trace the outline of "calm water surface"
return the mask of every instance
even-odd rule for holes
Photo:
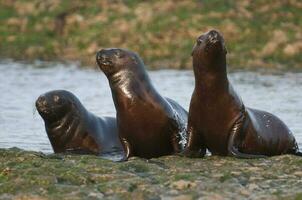
[[[115,111],[108,83],[106,78],[99,70],[89,69],[80,69],[72,64],[65,66],[61,64],[54,64],[49,67],[37,67],[36,64],[23,64],[11,62],[0,62],[0,129],[0,148],[18,147],[23,149],[47,152],[53,152],[44,129],[44,123],[35,109],[35,100],[41,94],[54,89],[63,89],[68,90],[75,94],[81,101],[86,108],[93,113],[100,116],[115,116]],[[237,91],[241,96],[246,106],[252,107],[269,111],[277,115],[290,127],[299,143],[300,149],[302,146],[302,73],[289,73],[274,75],[263,74],[254,72],[237,72],[229,74],[230,80]],[[194,84],[194,78],[191,71],[162,70],[158,71],[150,71],[149,73],[154,85],[162,95],[172,98],[188,109]]]

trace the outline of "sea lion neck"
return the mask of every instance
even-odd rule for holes
[[[70,103],[70,105],[63,115],[57,117],[56,119],[52,120],[45,120],[45,123],[51,128],[57,128],[59,127],[67,121],[65,120],[69,120],[73,119],[73,116],[80,116],[84,118],[87,117],[88,113],[88,112],[86,109],[79,100],[75,97],[74,97]]]
[[[138,66],[135,68],[129,67],[111,75],[108,79],[110,85],[112,96],[114,100],[115,106],[120,108],[127,108],[131,104],[132,104],[134,99],[143,102],[149,101],[150,99],[154,99],[158,98],[159,94],[157,92],[154,88],[149,77],[144,68]]]
[[[123,113],[122,109],[123,110],[128,110],[124,112],[128,112],[129,108],[135,108],[140,107],[136,105],[146,105],[146,102],[152,102],[156,101],[161,98],[153,86],[147,72],[146,71],[145,66],[141,58],[137,55],[133,53],[129,52],[127,54],[123,55],[115,61],[111,67],[115,70],[111,70],[111,73],[105,73],[110,86],[112,96],[114,104],[117,109],[117,113]]]
[[[195,87],[199,88],[200,87],[210,87],[223,88],[227,85],[228,81],[227,76],[226,64],[225,59],[223,60],[212,62],[203,62],[200,60],[195,59],[197,58],[193,58],[193,68],[195,79]]]

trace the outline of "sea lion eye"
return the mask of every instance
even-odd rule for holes
[[[119,58],[121,57],[121,52],[122,51],[118,50],[114,52],[114,55]]]
[[[196,42],[197,42],[198,46],[199,45],[203,42],[202,41],[199,37]]]
[[[53,95],[55,96],[53,98],[54,102],[58,103],[60,99],[61,98],[57,95]]]

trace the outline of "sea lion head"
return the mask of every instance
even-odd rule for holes
[[[75,102],[74,101],[74,95],[71,93],[67,91],[63,90],[54,90],[41,95],[40,95],[36,101],[36,108],[43,119],[48,122],[54,122],[60,119],[66,115],[72,107]]]
[[[125,69],[125,65],[129,68],[137,66],[141,61],[136,53],[133,52],[125,49],[113,48],[109,48],[107,49],[103,49],[97,52],[96,56],[96,60],[97,64],[102,71],[108,76],[118,72],[121,70]]]
[[[211,30],[201,35],[197,38],[195,46],[194,45],[192,53],[193,59],[193,63],[195,62],[200,63],[200,62],[205,65],[212,65],[215,63],[220,63],[221,61],[225,61],[226,56],[227,52],[225,45],[223,36],[217,31],[215,30]]]

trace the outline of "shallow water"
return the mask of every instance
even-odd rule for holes
[[[4,61],[0,63],[0,92],[1,96],[0,101],[0,148],[16,147],[28,150],[42,151],[47,153],[53,152],[44,129],[44,123],[36,111],[34,102],[39,95],[48,91],[56,89],[65,89],[70,91],[77,96],[88,110],[97,115],[102,116],[115,116],[115,111],[108,83],[106,78],[99,70],[93,69],[80,69],[74,64],[63,65],[61,64],[48,64],[49,67],[44,67],[41,63],[31,64],[24,64]],[[274,75],[263,74],[254,72],[236,72],[229,75],[230,80],[236,90],[241,96],[246,106],[265,110],[274,113],[286,123],[293,132],[301,148],[302,146],[302,73],[289,73]],[[191,71],[162,70],[158,71],[150,71],[149,73],[154,85],[161,94],[175,100],[188,109],[194,84],[194,78]]]

